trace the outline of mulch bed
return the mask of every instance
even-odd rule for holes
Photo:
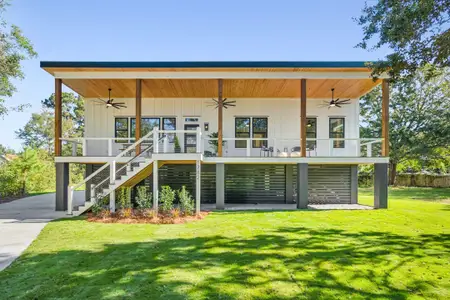
[[[86,219],[90,222],[103,223],[110,223],[133,224],[141,223],[156,224],[180,224],[200,220],[206,217],[210,213],[207,211],[202,211],[199,215],[187,216],[181,216],[175,217],[158,214],[158,216],[148,217],[143,216],[138,214],[133,214],[128,217],[123,217],[118,213],[108,214],[110,213],[104,214],[95,215],[92,213],[88,213],[88,218]]]

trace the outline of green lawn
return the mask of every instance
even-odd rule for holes
[[[133,225],[88,223],[82,219],[57,221],[50,223],[21,258],[0,274],[0,298],[39,299],[73,298],[78,299],[278,299],[417,299],[421,298],[450,299],[450,205],[437,202],[450,199],[450,189],[397,189],[391,192],[390,210],[356,211],[227,212],[212,213],[204,220],[188,224],[172,225]],[[368,202],[372,197],[367,190],[361,190],[362,202]]]

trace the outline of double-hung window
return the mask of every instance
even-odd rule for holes
[[[334,140],[333,141],[333,148],[344,148],[345,146],[345,141],[343,140],[345,137],[345,118],[339,117],[329,118],[329,138],[332,139],[336,139]],[[338,139],[343,139],[341,140]]]
[[[268,136],[268,119],[266,118],[252,118],[252,138],[267,138]],[[263,146],[267,147],[267,140],[253,140],[253,148],[260,148]]]
[[[315,139],[318,137],[317,136],[317,118],[313,117],[309,117],[307,118],[307,122],[306,135],[307,141],[306,142],[307,148],[311,150],[316,148],[317,142]],[[314,140],[308,140],[309,139],[314,139]]]
[[[115,121],[115,138],[129,138],[129,129],[128,118],[116,118]],[[121,143],[128,142],[128,140],[116,140],[116,142]]]
[[[235,137],[238,138],[250,138],[250,126],[251,118],[244,117],[238,117],[240,118],[235,118]],[[244,140],[236,140],[235,143],[235,148],[246,148],[246,143],[248,143]]]
[[[268,117],[235,117],[235,138],[243,138],[247,139],[251,137],[258,140],[253,140],[252,147],[255,148],[260,148],[263,146],[267,146],[267,140],[259,140],[262,139],[266,139],[268,136]],[[243,140],[235,140],[235,148],[247,148],[247,141]]]

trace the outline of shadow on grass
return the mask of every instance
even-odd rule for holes
[[[233,299],[245,296],[249,299],[294,299],[337,298],[346,297],[362,299],[406,299],[412,294],[433,296],[436,289],[449,281],[441,283],[424,274],[407,273],[414,264],[422,268],[421,264],[427,263],[425,272],[431,272],[448,259],[450,252],[450,234],[422,235],[411,237],[381,232],[362,232],[356,233],[335,229],[318,230],[302,227],[286,227],[270,230],[266,233],[248,238],[221,236],[158,239],[153,241],[104,245],[99,251],[65,250],[53,253],[37,254],[26,254],[0,275],[0,293],[8,298],[31,298],[35,299],[66,298],[121,299],[125,297],[136,299]],[[428,261],[431,256],[437,258]]]

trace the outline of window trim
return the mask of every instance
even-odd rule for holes
[[[341,132],[332,131],[331,125],[331,121],[334,120],[342,120],[342,135],[343,135],[342,139],[345,139],[346,119],[345,117],[340,117],[336,116],[338,117],[329,117],[329,137],[330,139],[334,139],[337,138],[332,135],[336,134]],[[345,148],[345,140],[339,141],[333,140],[333,148],[336,149],[340,149]]]

